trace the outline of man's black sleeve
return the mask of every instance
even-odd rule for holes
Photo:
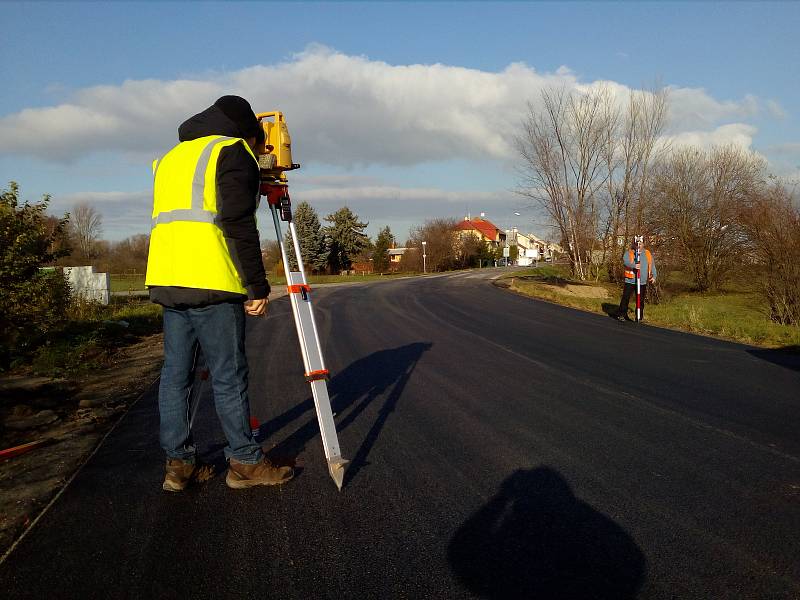
[[[270,289],[265,273],[262,260],[259,236],[255,218],[259,188],[259,171],[256,163],[240,142],[222,149],[218,163],[217,178],[217,196],[219,221],[233,261],[247,291],[248,299],[259,299],[268,297]]]

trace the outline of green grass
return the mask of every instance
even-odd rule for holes
[[[649,324],[727,339],[757,346],[776,348],[800,347],[800,328],[775,323],[769,320],[766,306],[760,297],[752,291],[744,278],[741,282],[729,284],[720,292],[703,294],[692,292],[686,275],[679,273],[669,275],[660,304],[647,303],[646,320]],[[618,306],[621,295],[621,288],[615,284],[571,281],[568,268],[559,266],[545,266],[538,269],[527,269],[515,272],[504,277],[505,283],[516,292],[599,314],[608,314]],[[594,298],[574,297],[560,293],[555,289],[568,283],[593,285],[607,289],[608,298]]]
[[[142,337],[160,332],[162,327],[160,306],[144,301],[115,298],[107,307],[92,303],[75,302],[71,307],[69,320],[52,330],[23,356],[15,361],[13,368],[30,369],[34,374],[54,377],[72,376],[101,367],[111,358],[117,349],[139,341]]]
[[[110,284],[111,292],[124,292],[145,290],[145,274],[138,273],[136,274],[110,274]]]

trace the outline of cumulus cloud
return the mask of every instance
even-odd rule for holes
[[[709,150],[712,146],[729,145],[735,145],[747,149],[751,148],[757,129],[750,125],[742,123],[733,123],[721,126],[709,131],[687,131],[664,137],[662,141],[672,147],[683,146],[694,146]]]
[[[739,101],[720,101],[712,97],[703,88],[690,88],[669,86],[670,112],[669,119],[672,127],[678,131],[702,129],[715,126],[725,121],[738,120],[754,117],[759,113],[760,104],[756,96],[748,95]]]
[[[766,107],[769,114],[773,117],[777,119],[784,119],[788,117],[788,113],[777,101],[773,100],[768,100],[766,103]]]
[[[205,108],[223,93],[237,93],[249,98],[256,110],[280,108],[286,113],[292,131],[296,160],[350,167],[371,164],[409,165],[456,158],[493,161],[513,158],[512,139],[526,110],[525,101],[538,99],[542,88],[553,86],[582,89],[600,82],[581,82],[567,66],[552,73],[541,73],[524,63],[513,63],[497,73],[441,64],[393,65],[365,57],[348,55],[320,46],[312,46],[287,61],[190,79],[127,81],[120,85],[93,86],[80,90],[65,103],[51,107],[27,109],[0,118],[0,154],[28,155],[51,161],[68,161],[95,153],[124,152],[156,156],[175,142],[177,125],[188,116]],[[708,131],[731,120],[739,122],[758,113],[760,102],[751,95],[737,101],[718,101],[702,89],[673,87],[671,91],[673,132]],[[621,99],[631,91],[624,85],[605,81]]]

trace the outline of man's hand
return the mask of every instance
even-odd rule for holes
[[[252,316],[262,316],[266,314],[269,300],[266,298],[249,300],[244,303],[245,313]]]

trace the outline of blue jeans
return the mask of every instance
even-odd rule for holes
[[[227,459],[234,458],[240,462],[252,464],[260,461],[263,455],[260,447],[253,438],[249,419],[248,370],[244,345],[245,317],[242,304],[225,303],[196,308],[178,310],[165,307],[163,311],[164,331],[164,360],[159,388],[160,442],[168,458],[194,462],[196,451],[192,441],[189,425],[188,395],[192,381],[192,368],[196,343],[201,348],[212,377],[212,387],[216,410],[228,443],[224,451]]]

